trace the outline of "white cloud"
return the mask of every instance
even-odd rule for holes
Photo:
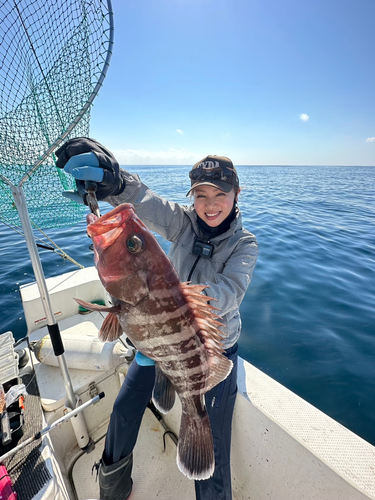
[[[303,113],[300,115],[300,119],[303,121],[307,121],[309,120],[309,116],[307,114]]]
[[[113,153],[120,165],[192,165],[202,157],[202,155],[190,152],[186,149],[176,149],[170,148],[169,150],[163,151],[134,150],[130,149],[122,150],[112,150]]]
[[[180,134],[183,134],[183,131],[179,129],[176,129],[176,132]]]
[[[370,137],[366,139],[366,142],[375,142],[375,137]]]

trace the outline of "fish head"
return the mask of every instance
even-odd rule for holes
[[[153,283],[157,277],[164,273],[168,274],[169,269],[165,259],[169,261],[153,234],[141,220],[136,215],[133,205],[123,203],[98,219],[94,214],[89,214],[87,231],[93,242],[95,264],[100,278],[107,291],[114,297],[134,306],[148,295]]]

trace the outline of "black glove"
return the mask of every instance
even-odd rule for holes
[[[113,154],[94,139],[83,137],[71,139],[62,145],[55,153],[58,158],[56,166],[70,173],[72,168],[79,167],[75,169],[79,176],[79,170],[83,164],[78,157],[84,153],[94,153],[98,163],[91,166],[101,168],[104,176],[100,182],[96,181],[97,187],[96,194],[97,200],[102,200],[110,196],[114,196],[119,194],[125,189],[126,185],[125,181],[121,175],[119,165]],[[92,180],[85,177],[80,177],[86,180],[76,179],[77,188],[78,192],[86,204],[86,197],[85,182]],[[78,175],[72,174],[76,177]]]

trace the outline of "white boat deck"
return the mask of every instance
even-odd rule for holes
[[[133,490],[129,500],[160,500],[191,500],[195,498],[194,489],[194,482],[187,479],[178,469],[176,462],[176,445],[168,434],[165,438],[166,448],[164,452],[163,435],[165,430],[150,410],[147,409],[143,419],[136,447],[134,451],[133,480]],[[97,444],[93,453],[82,455],[73,466],[72,477],[78,500],[93,499],[99,499],[99,486],[96,480],[96,470],[92,475],[91,471],[93,464],[98,461],[101,457],[104,446],[104,437]]]

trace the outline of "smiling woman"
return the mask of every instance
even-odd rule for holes
[[[239,190],[236,194],[234,187],[228,194],[218,188],[210,186],[199,186],[193,190],[194,206],[198,216],[211,227],[217,227],[228,217],[233,210],[238,198]]]
[[[240,191],[238,175],[236,170],[233,164],[229,158],[220,156],[209,155],[199,162],[195,164],[189,174],[191,181],[191,188],[187,194],[192,193],[194,201],[194,207],[197,214],[198,223],[201,230],[211,236],[220,234],[226,231],[236,216],[236,205]],[[216,228],[213,232],[211,228]]]
[[[64,145],[62,168],[81,181],[86,174],[99,169],[117,172],[112,178],[114,190],[104,199],[118,210],[123,210],[124,203],[132,204],[137,215],[149,228],[172,243],[169,257],[178,273],[178,281],[189,282],[188,288],[197,290],[194,308],[204,300],[209,310],[220,308],[220,323],[216,322],[218,333],[205,321],[204,325],[193,322],[198,328],[193,336],[198,345],[206,344],[203,337],[207,333],[209,341],[194,369],[199,371],[203,366],[212,377],[218,362],[218,353],[211,349],[217,339],[220,344],[220,356],[233,363],[233,368],[211,386],[198,387],[197,379],[187,392],[192,392],[199,408],[209,416],[210,439],[199,438],[195,450],[202,449],[202,453],[195,454],[193,462],[185,460],[185,450],[180,451],[178,462],[181,471],[189,477],[195,479],[196,499],[211,498],[232,499],[230,461],[232,415],[237,391],[237,355],[241,324],[239,308],[250,282],[258,251],[256,238],[242,227],[241,213],[236,204],[239,191],[238,175],[233,163],[226,157],[208,156],[194,165],[189,175],[192,184],[188,193],[193,192],[194,205],[190,207],[179,205],[159,196],[141,182],[139,176],[120,169],[112,154],[103,147],[93,149],[94,161],[87,167],[70,168],[71,164],[78,164],[79,157],[95,144],[91,139],[80,138],[81,149],[77,151],[72,140]],[[144,411],[159,380],[158,371],[164,361],[155,357],[155,345],[137,344],[143,357],[137,354],[114,405],[101,462],[98,466],[101,498],[108,500],[115,497],[105,493],[112,490],[128,492],[122,497],[126,499],[132,488],[131,469],[133,451]],[[98,249],[99,260],[96,264],[99,271],[104,262],[125,261],[117,252],[113,259],[101,256]],[[148,327],[157,332],[158,338],[165,325],[156,325],[155,318],[161,315],[153,315]],[[179,332],[183,323],[179,322],[166,333],[166,341]],[[152,281],[143,279],[142,299],[146,299],[151,293],[148,288]],[[132,320],[140,327],[145,321],[132,313],[132,319],[126,318],[128,330]],[[166,365],[165,376],[170,379],[174,370]],[[158,261],[156,270],[149,275],[155,277],[162,267]],[[188,427],[181,422],[180,441],[181,437]],[[142,264],[139,269],[142,277],[146,271],[146,266]],[[203,458],[211,448],[209,463]],[[194,352],[194,343],[188,343],[189,352]],[[131,288],[133,297],[136,287],[134,279]],[[121,475],[121,482],[113,479],[117,473]],[[148,260],[152,263],[155,259],[154,251]],[[215,308],[209,303],[215,299]],[[99,181],[97,193],[102,189]],[[162,299],[167,298],[163,290]],[[213,449],[206,444],[213,443]],[[180,396],[181,404],[185,396]]]

